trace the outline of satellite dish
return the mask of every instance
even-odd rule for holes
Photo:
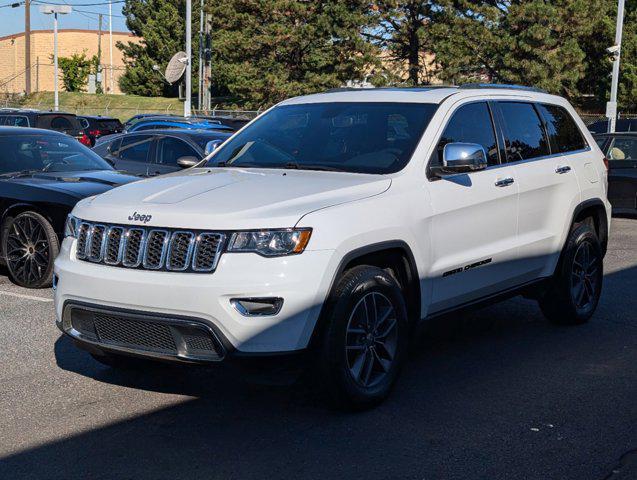
[[[178,82],[184,74],[187,64],[187,56],[185,52],[177,52],[171,59],[168,64],[165,71],[165,77],[167,81],[171,84]]]

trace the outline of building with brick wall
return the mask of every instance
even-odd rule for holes
[[[104,93],[121,93],[117,79],[124,73],[123,53],[117,47],[117,42],[140,42],[139,38],[127,32],[113,32],[113,85],[110,84],[109,63],[109,36],[108,31],[102,32],[101,39],[98,30],[70,29],[59,29],[58,34],[58,57],[67,57],[77,53],[84,53],[89,58],[98,53],[98,46],[101,42],[101,64],[103,69]],[[25,92],[25,33],[16,34],[0,37],[0,94],[5,93],[13,94]],[[32,30],[31,35],[31,87],[33,92],[40,91],[54,91],[53,49],[54,35],[52,30]],[[59,70],[59,89],[64,90],[61,80],[62,74]]]

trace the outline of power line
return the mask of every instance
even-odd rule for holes
[[[64,5],[69,5],[73,7],[81,6],[106,6],[110,3],[114,4],[119,3],[125,3],[126,0],[114,0],[111,2],[88,3],[78,4],[60,3],[56,3],[39,0],[33,0],[33,3],[37,3],[47,5],[53,5],[57,6]]]
[[[108,16],[108,13],[90,11],[74,8],[74,11],[97,16],[100,15]],[[113,17],[122,18],[126,18],[125,16],[121,15],[112,14],[111,16]]]

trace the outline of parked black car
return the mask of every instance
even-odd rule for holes
[[[78,118],[82,127],[89,138],[91,142],[90,146],[94,146],[97,139],[103,136],[110,135],[123,132],[124,127],[120,120],[116,118],[97,116],[79,116]]]
[[[78,118],[75,114],[60,112],[41,111],[30,109],[16,109],[10,110],[0,111],[0,126],[31,127],[61,132],[74,137],[84,145],[91,146],[90,139],[82,127]]]
[[[63,134],[46,130],[9,127],[0,127],[0,262],[6,264],[12,280],[19,285],[31,288],[45,287],[52,283],[53,262],[58,253],[67,216],[78,201],[86,197],[102,193],[116,186],[134,181],[140,178],[117,172],[106,162],[88,148]]]
[[[617,132],[613,134],[595,135],[596,141],[606,156],[609,162],[609,185],[608,198],[613,208],[613,213],[633,215],[637,214],[637,132]]]
[[[193,166],[231,135],[225,132],[190,130],[170,129],[166,130],[153,130],[116,135],[103,139],[97,143],[93,150],[116,168],[136,175],[151,176],[169,173]]]
[[[633,119],[617,119],[616,123],[615,132],[637,132],[637,118]],[[595,122],[594,122],[588,126],[589,131],[593,133],[599,133],[599,134],[608,132],[608,120],[600,120]]]

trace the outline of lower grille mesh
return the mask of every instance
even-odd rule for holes
[[[173,353],[177,353],[177,348],[169,327],[167,325],[155,324],[147,322],[140,322],[132,320],[98,314],[94,316],[95,329],[100,340],[105,343],[111,343],[158,351],[164,351]]]
[[[161,354],[161,356],[204,361],[217,361],[223,359],[225,350],[221,343],[208,327],[198,321],[188,321],[168,318],[164,319],[139,314],[127,315],[126,313],[114,312],[75,305],[65,307],[64,315],[66,324],[65,331],[72,334],[75,330],[81,338],[97,344],[113,348],[121,348],[142,354],[146,352]]]

